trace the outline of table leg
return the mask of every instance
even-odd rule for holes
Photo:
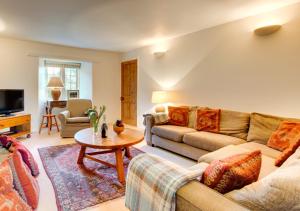
[[[83,164],[83,160],[85,155],[86,147],[87,146],[81,146],[81,149],[80,150],[78,159],[77,164]]]
[[[129,159],[133,158],[132,157],[130,152],[130,148],[129,147],[125,147],[125,156]]]
[[[120,182],[121,183],[125,183],[124,167],[123,162],[122,153],[122,149],[117,149],[115,153],[116,157],[116,168],[118,176],[118,178]]]

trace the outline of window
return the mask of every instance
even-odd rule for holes
[[[79,83],[78,82],[78,69],[74,68],[65,68],[65,81],[64,79],[65,89],[68,90],[77,90],[78,88]]]
[[[47,71],[46,76],[47,82],[49,81],[51,77],[60,77],[62,80],[64,84],[64,88],[62,90],[62,94],[65,98],[67,95],[67,90],[79,90],[79,70],[82,64],[78,63],[62,63],[51,61],[45,61],[46,73]],[[48,90],[48,97],[51,98],[51,92],[52,91]]]

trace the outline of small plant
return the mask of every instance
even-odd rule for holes
[[[123,120],[117,120],[115,124],[115,125],[119,127],[123,127],[124,125],[122,121]]]
[[[97,108],[95,105],[92,109],[88,109],[88,111],[86,112],[94,129],[94,132],[97,133],[99,128],[99,123],[102,117],[105,112],[106,108],[105,105],[101,105],[98,113]]]

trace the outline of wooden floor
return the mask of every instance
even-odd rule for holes
[[[47,131],[46,129],[42,131],[41,136],[37,133],[33,133],[31,138],[22,140],[23,142],[28,148],[32,153],[37,161],[41,171],[40,175],[38,176],[38,180],[40,187],[40,198],[39,205],[36,211],[53,211],[57,210],[55,196],[54,191],[52,185],[43,168],[37,149],[43,147],[58,145],[68,144],[75,143],[74,139],[61,139],[58,133],[52,133],[51,135],[47,135]],[[146,152],[160,156],[173,162],[184,167],[189,167],[195,164],[195,162],[164,150],[158,148],[154,148],[149,146],[143,141],[143,142],[135,146]],[[106,202],[100,204],[86,209],[84,210],[94,211],[98,210],[105,211],[110,211],[114,210],[121,211],[128,211],[124,204],[124,197],[116,199]]]

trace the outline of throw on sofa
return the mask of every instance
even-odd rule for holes
[[[85,112],[90,108],[92,108],[92,101],[87,99],[71,99],[73,100],[68,100],[66,110],[62,112],[58,115],[58,117],[61,123],[61,129],[60,133],[61,137],[65,138],[70,137],[74,137],[75,133],[82,129],[91,127],[90,126],[90,121],[88,117]]]

